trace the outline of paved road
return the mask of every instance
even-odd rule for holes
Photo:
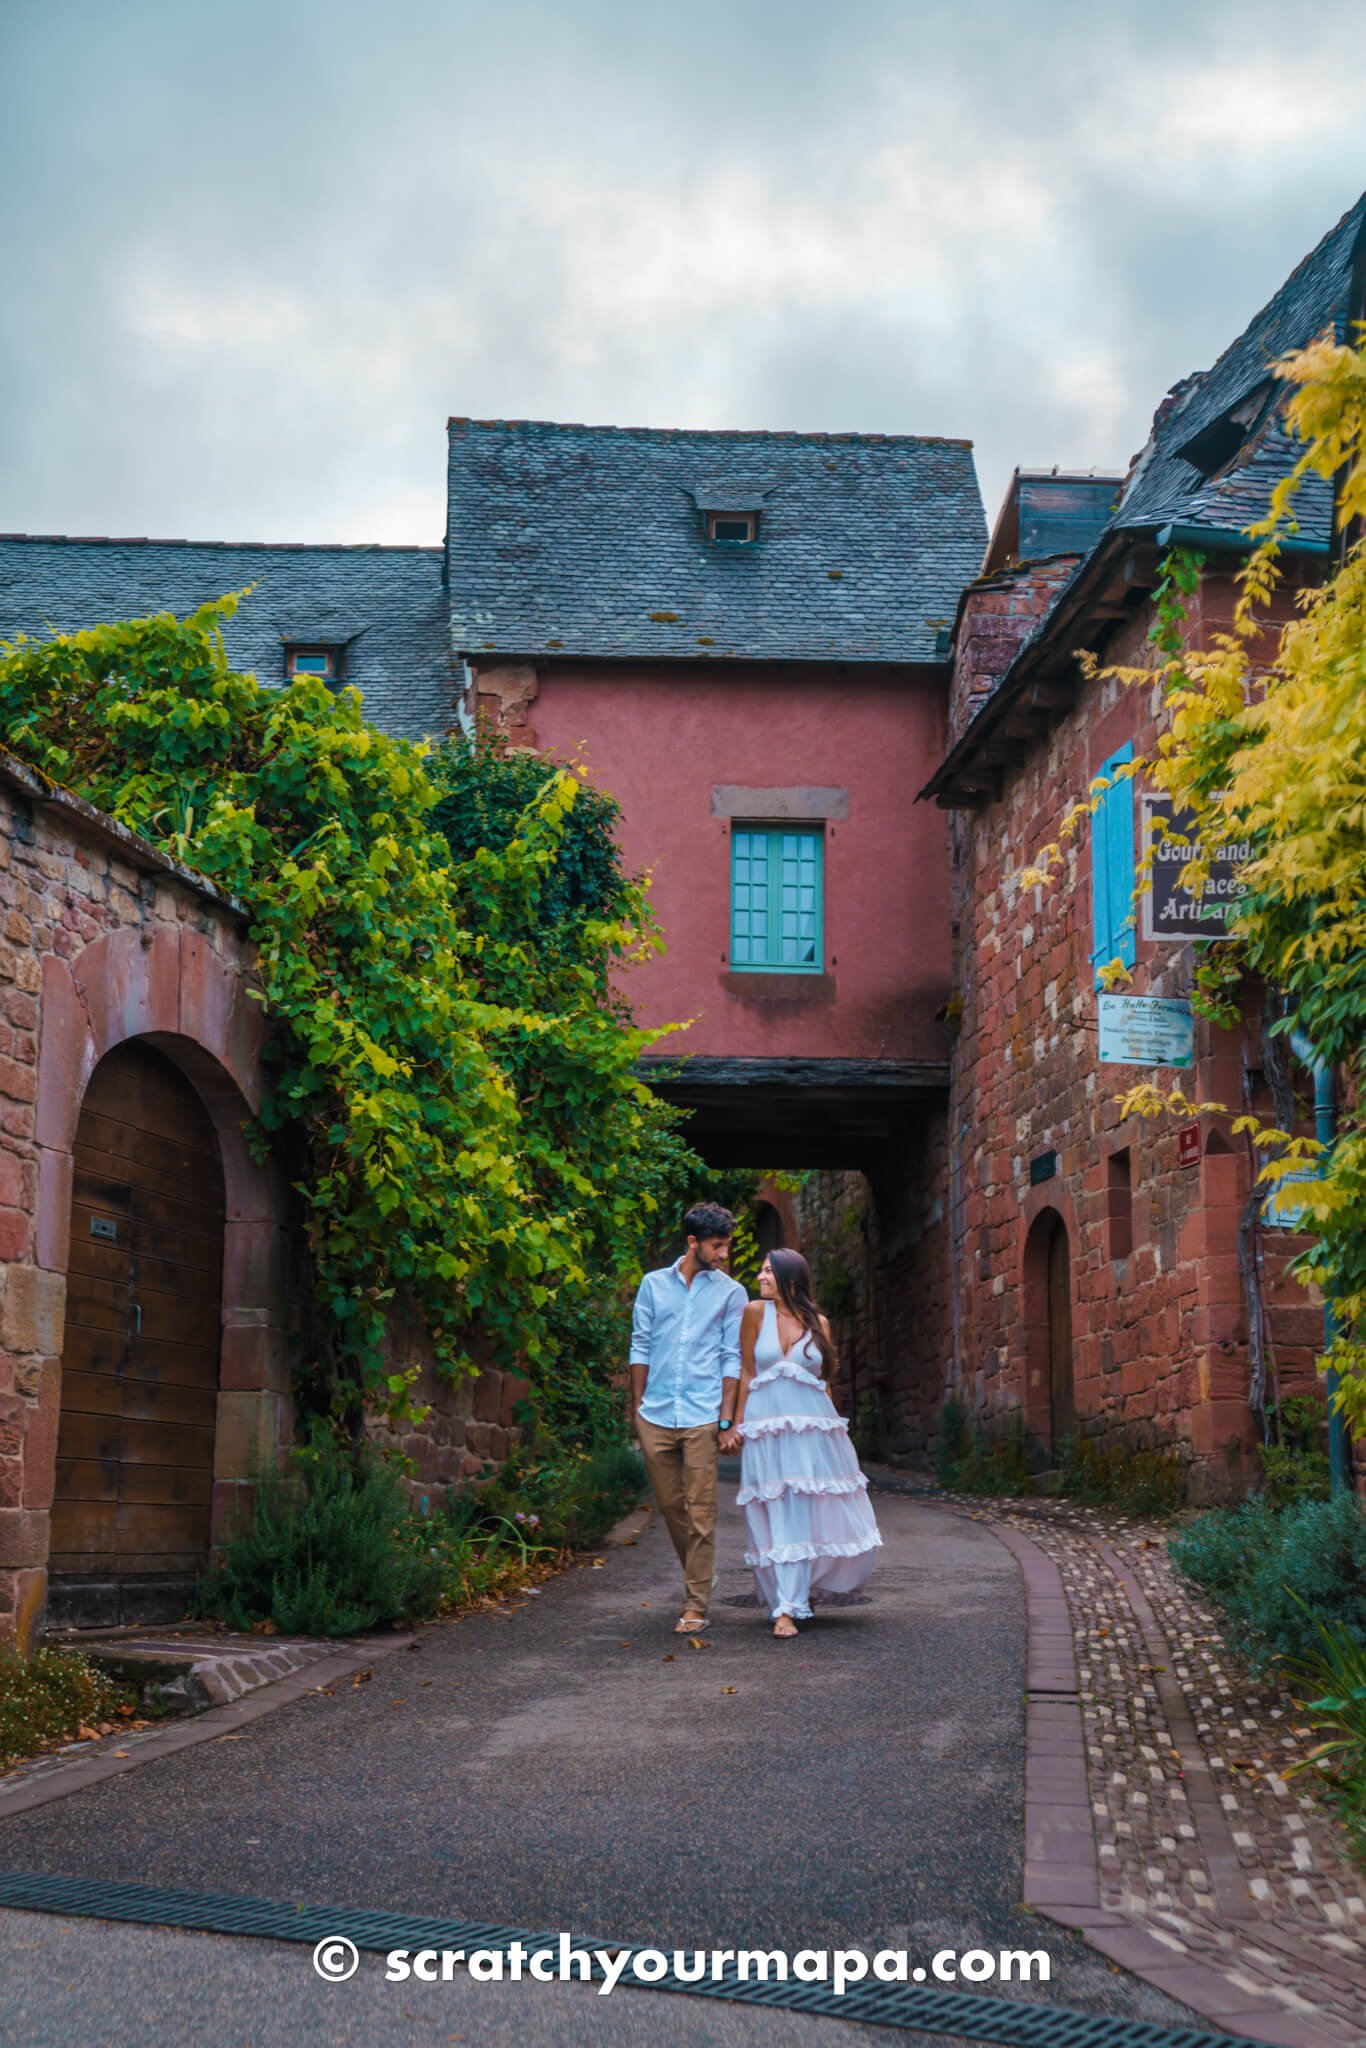
[[[927,1955],[942,1947],[1046,1947],[1055,1961],[1050,1996],[1061,2003],[1181,2024],[1191,2016],[1021,1908],[1023,1603],[1014,1561],[984,1528],[903,1498],[877,1497],[886,1545],[868,1604],[827,1612],[795,1642],[775,1643],[750,1597],[738,1517],[730,1510],[723,1529],[723,1574],[707,1650],[673,1637],[677,1572],[664,1530],[652,1519],[634,1546],[609,1551],[601,1568],[584,1565],[508,1610],[425,1632],[419,1648],[377,1662],[372,1682],[306,1698],[252,1724],[238,1739],[209,1742],[0,1824],[0,1867],[511,1924],[664,1946],[903,1947]],[[688,2042],[680,2002],[655,1997],[649,2012],[658,2038]],[[225,1980],[240,1944],[193,1936],[156,1936],[220,1956]],[[829,2021],[831,2048],[851,2030]]]

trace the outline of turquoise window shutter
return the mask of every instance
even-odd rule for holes
[[[1134,833],[1135,805],[1133,778],[1127,777],[1103,792],[1093,818],[1092,837],[1093,974],[1099,987],[1099,968],[1117,958],[1131,971],[1137,961],[1133,898],[1137,877]],[[1099,772],[1106,777],[1133,759],[1133,743],[1127,743],[1104,762]]]
[[[732,835],[731,890],[731,966],[769,972],[820,973],[823,967],[823,834],[821,830],[736,827]]]

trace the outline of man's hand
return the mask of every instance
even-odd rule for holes
[[[718,1447],[721,1452],[728,1454],[741,1450],[743,1440],[738,1429],[733,1428],[718,1435]]]

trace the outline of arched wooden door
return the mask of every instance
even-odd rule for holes
[[[185,1600],[208,1554],[218,1382],[224,1229],[223,1176],[216,1135],[198,1095],[171,1061],[144,1042],[130,1041],[102,1059],[89,1084],[76,1133],[70,1253],[50,1571],[50,1613],[68,1626],[163,1620],[184,1612]]]
[[[1072,1336],[1070,1254],[1066,1226],[1060,1216],[1055,1215],[1047,1247],[1047,1318],[1052,1440],[1055,1445],[1062,1439],[1075,1434],[1077,1421],[1075,1396]]]

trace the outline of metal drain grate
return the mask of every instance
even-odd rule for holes
[[[516,1940],[532,1952],[558,1949],[559,1935],[488,1923],[437,1920],[392,1913],[285,1904],[251,1897],[183,1892],[138,1884],[0,1871],[0,1907],[311,1944],[328,1937],[345,1937],[363,1951],[385,1953],[392,1949],[506,1949]],[[662,1991],[755,2004],[905,2030],[952,2035],[1005,2048],[1231,2048],[1230,2036],[940,1988],[859,1985],[836,1998],[825,1985],[739,1981],[737,1977],[687,1984],[670,1975],[648,1985],[631,1982],[630,1989]],[[588,1937],[573,1937],[576,1946],[622,1951],[626,1945]],[[1268,2048],[1243,2038],[1240,2048]]]

